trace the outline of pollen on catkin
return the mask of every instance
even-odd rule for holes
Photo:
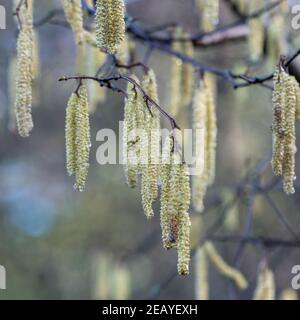
[[[274,275],[272,271],[267,267],[265,263],[263,263],[260,267],[259,274],[258,272],[257,285],[254,294],[253,300],[274,300],[275,298],[275,286]]]
[[[201,28],[204,32],[208,32],[213,31],[218,24],[219,22],[219,0],[196,0],[196,5],[201,18]]]
[[[141,137],[141,148],[143,157],[141,163],[141,186],[142,202],[145,214],[150,219],[154,214],[152,207],[152,203],[157,199],[158,195],[159,161],[160,163],[160,124],[159,111],[148,102],[148,109],[145,103],[144,106],[144,130],[140,132],[144,134]],[[156,77],[153,70],[149,70],[143,80],[142,85],[146,93],[158,104],[158,99]]]
[[[195,263],[195,271],[196,275],[195,288],[195,296],[197,300],[209,300],[209,272],[207,256],[203,246],[199,246],[196,250]]]
[[[71,27],[77,44],[81,44],[84,42],[85,38],[85,31],[83,25],[83,14],[81,4],[81,0],[62,0],[62,2],[66,18]]]
[[[137,186],[138,166],[139,162],[138,155],[138,151],[137,130],[138,129],[137,122],[137,107],[139,103],[139,95],[136,89],[132,83],[128,83],[127,88],[127,96],[125,100],[124,113],[123,143],[123,153],[124,171],[127,183],[129,187],[133,188]]]
[[[23,4],[20,8],[19,15],[20,23],[21,23],[18,37],[17,48],[17,60],[16,83],[16,89],[15,93],[16,95],[15,104],[17,128],[21,137],[28,137],[33,128],[33,124],[31,112],[32,106],[32,94],[33,72],[33,0],[28,0],[26,5]]]
[[[239,289],[244,290],[248,287],[248,283],[246,279],[241,272],[234,268],[228,265],[217,251],[215,247],[212,242],[208,241],[204,244],[204,248],[208,257],[210,260],[221,274],[230,279],[236,284]]]
[[[295,173],[295,155],[297,151],[296,144],[296,138],[295,127],[297,108],[297,94],[299,86],[295,78],[291,76],[279,66],[275,72],[273,82],[274,80],[273,103],[273,122],[272,126],[273,134],[273,146],[272,167],[275,175],[283,176],[283,186],[286,194],[293,194],[295,191],[294,186],[294,182],[296,178]]]
[[[87,88],[82,84],[78,91],[78,92],[72,94],[69,100],[66,115],[66,154],[67,170],[70,175],[75,175],[75,181],[74,188],[79,191],[84,191],[89,167],[89,154],[91,145],[89,117],[88,97]]]
[[[116,54],[121,44],[125,37],[125,6],[123,0],[97,0],[96,5],[96,13],[95,17],[96,29],[96,40],[98,48],[109,54]]]

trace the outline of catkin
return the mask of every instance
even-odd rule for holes
[[[125,300],[129,299],[131,292],[131,278],[129,270],[124,266],[118,266],[114,268],[112,277],[113,287],[113,293],[112,295],[113,299],[118,300]]]
[[[206,253],[210,260],[215,266],[221,274],[230,279],[236,284],[239,289],[243,290],[247,288],[248,287],[248,283],[247,281],[241,272],[233,268],[226,263],[217,251],[213,244],[209,241],[204,244],[204,248],[206,252]]]
[[[193,95],[194,83],[194,68],[190,64],[184,63],[182,67],[182,86],[184,105],[188,105],[191,103]],[[184,41],[182,45],[183,49],[183,54],[188,57],[193,58],[194,56],[194,47],[192,41]],[[188,37],[188,34],[185,34],[186,37]]]
[[[17,50],[17,61],[16,84],[16,93],[15,105],[17,126],[19,134],[23,137],[28,137],[33,128],[33,124],[31,112],[32,106],[32,93],[33,71],[33,20],[33,0],[28,0],[26,5],[22,5],[19,12],[20,25],[20,29],[18,37]]]
[[[196,251],[195,262],[196,281],[195,282],[195,295],[197,300],[209,300],[209,278],[208,271],[209,273],[208,264],[206,253],[203,247],[199,246]]]
[[[208,32],[213,31],[218,24],[219,22],[219,0],[196,0],[196,5],[201,18],[201,23],[200,27],[204,32]]]
[[[260,266],[260,269],[258,274],[257,285],[254,293],[254,297],[253,300],[274,300],[275,298],[275,286],[274,275],[272,271],[264,264]]]
[[[295,155],[297,151],[296,144],[296,139],[295,126],[297,110],[297,97],[299,86],[295,78],[289,75],[280,67],[278,67],[274,74],[273,109],[273,122],[272,126],[273,134],[273,146],[272,167],[275,175],[283,176],[283,186],[286,194],[293,194],[295,191],[294,186],[294,182],[296,178],[295,173]]]
[[[8,118],[9,116],[8,123],[8,128],[11,132],[15,132],[16,128],[16,116],[15,109],[16,89],[16,82],[17,64],[16,55],[13,53],[10,59],[9,64],[8,71],[7,75],[9,88],[8,87],[9,93],[9,97],[8,101],[9,105],[9,111]]]
[[[142,140],[143,145],[141,149],[146,157],[141,165],[141,170],[142,174],[141,185],[142,202],[145,214],[150,219],[154,214],[152,207],[152,203],[157,199],[158,193],[159,162],[160,144],[160,126],[159,111],[151,105],[149,103],[149,111],[145,106],[145,116],[144,125],[145,131]],[[142,86],[147,94],[158,104],[158,99],[156,77],[153,70],[149,70],[143,80]]]
[[[85,31],[83,25],[83,14],[81,4],[81,0],[62,0],[62,2],[66,18],[71,27],[77,44],[81,44],[84,42],[85,38]]]
[[[180,108],[182,104],[182,93],[183,71],[183,62],[179,58],[175,57],[170,58],[171,63],[170,80],[170,86],[169,95],[170,93],[169,102],[169,109],[170,113],[174,116],[178,115]],[[172,45],[172,49],[179,53],[183,49],[180,41],[173,41]],[[181,37],[183,33],[181,28],[179,26],[173,34],[175,38]]]
[[[121,44],[125,37],[125,8],[123,0],[97,0],[96,5],[96,13],[95,17],[96,27],[96,40],[98,48],[109,54],[116,54]]]
[[[125,173],[126,181],[129,187],[135,188],[137,184],[138,166],[138,161],[136,151],[136,146],[137,141],[135,141],[136,137],[137,123],[136,116],[136,108],[138,101],[138,94],[133,85],[134,84],[128,83],[127,88],[127,97],[125,101],[124,113],[123,146],[123,153],[124,169]]]
[[[75,181],[74,188],[79,191],[84,191],[88,172],[89,162],[89,153],[91,145],[90,133],[89,114],[88,99],[87,88],[82,84],[77,93],[72,94],[69,100],[66,116],[66,152],[67,170],[70,175],[75,175]]]
[[[215,86],[212,78],[211,78],[206,75],[203,81],[202,79],[199,85],[196,89],[193,104],[193,126],[195,146],[196,162],[196,167],[199,172],[193,176],[193,204],[196,210],[201,212],[204,209],[203,200],[206,193],[207,187],[213,184],[215,176],[215,172],[217,128],[216,111],[214,94],[215,90]]]
[[[296,291],[292,289],[288,288],[284,290],[283,290],[280,296],[280,300],[298,300],[298,295]]]
[[[263,21],[261,17],[257,17],[259,18],[250,19],[248,23],[249,25],[249,30],[248,43],[250,55],[250,60],[254,62],[255,62],[259,61],[262,57],[264,52],[264,42],[265,38],[264,33],[264,26]]]

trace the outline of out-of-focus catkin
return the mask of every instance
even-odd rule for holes
[[[258,272],[257,285],[254,293],[254,297],[253,300],[274,300],[275,298],[275,286],[274,275],[272,271],[267,267],[265,263],[263,263],[260,267],[259,274]]]
[[[96,13],[95,17],[96,27],[96,39],[98,48],[109,54],[115,54],[118,50],[121,44],[125,37],[125,6],[123,0],[97,0],[96,5]]]
[[[197,300],[209,300],[209,275],[208,262],[205,250],[202,246],[199,246],[196,251],[195,262],[196,281],[195,282],[195,295]]]
[[[184,105],[189,105],[192,100],[193,95],[194,83],[194,68],[190,64],[184,63],[182,67],[182,86]],[[194,47],[192,41],[184,41],[182,45],[183,49],[182,51],[185,56],[192,58],[194,57]],[[188,37],[189,35],[185,33],[183,36]]]
[[[90,133],[89,114],[88,99],[87,88],[82,84],[78,91],[78,92],[72,94],[68,104],[66,116],[66,147],[67,169],[69,175],[75,175],[75,181],[74,188],[79,191],[84,191],[89,167],[89,153],[91,145]]]
[[[265,30],[263,21],[261,17],[257,17],[259,18],[250,19],[248,23],[249,27],[248,43],[250,55],[250,60],[254,62],[255,62],[259,61],[262,57],[264,52],[264,43],[265,37],[264,32]]]
[[[26,4],[21,6],[19,13],[20,29],[18,37],[17,50],[17,61],[16,84],[16,88],[15,95],[16,93],[15,105],[17,126],[19,134],[23,137],[28,137],[33,128],[33,124],[31,112],[32,106],[32,94],[33,72],[33,0],[28,0]]]
[[[196,0],[196,5],[201,18],[201,28],[204,32],[208,32],[213,31],[218,24],[219,22],[219,0]]]
[[[206,253],[210,260],[218,270],[218,271],[226,277],[230,279],[236,284],[239,289],[244,290],[248,287],[248,283],[246,279],[241,272],[233,268],[227,264],[217,251],[213,244],[209,241],[204,244],[204,246]]]
[[[79,44],[83,43],[85,39],[85,31],[83,27],[83,14],[81,4],[81,0],[62,0],[62,2],[66,18],[72,29],[75,39],[76,43]]]
[[[280,296],[280,300],[298,300],[298,296],[297,291],[294,290],[290,288],[288,288],[283,290]]]

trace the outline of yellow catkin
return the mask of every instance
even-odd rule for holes
[[[123,0],[97,0],[96,5],[96,14],[95,18],[96,24],[96,39],[98,48],[109,54],[115,54],[118,50],[121,44],[125,37],[125,8]]]
[[[206,104],[206,92],[204,84],[202,80],[201,80],[195,92],[193,104],[193,124],[194,146],[194,153],[196,157],[196,166],[197,174],[194,174],[192,180],[192,199],[195,210],[200,212],[204,209],[203,200],[206,194],[207,186],[207,177],[205,167],[206,162],[205,160],[206,150],[205,146],[206,140],[207,113]]]
[[[9,111],[8,118],[9,116],[8,124],[8,128],[11,132],[15,132],[16,130],[16,116],[15,109],[16,89],[16,72],[17,64],[16,55],[13,53],[11,56],[9,63],[7,78],[8,78],[8,82],[9,88],[8,87],[9,93],[9,102],[8,100],[9,106]]]
[[[137,136],[137,115],[136,111],[138,102],[138,93],[132,83],[128,83],[127,88],[127,98],[125,99],[124,116],[123,141],[123,152],[124,170],[127,183],[129,187],[134,188],[137,184],[138,166],[137,143],[138,145]]]
[[[66,18],[71,27],[74,34],[75,40],[77,44],[80,44],[84,42],[85,34],[85,32],[83,26],[83,15],[81,5],[81,0],[62,0],[62,2]]]
[[[260,266],[259,274],[258,272],[257,285],[254,293],[254,297],[253,300],[274,300],[275,298],[275,286],[274,275],[272,271],[264,264]]]
[[[219,0],[196,0],[196,5],[201,18],[201,23],[200,27],[204,32],[208,32],[213,31],[218,24],[219,22]]]
[[[84,43],[82,43],[78,45],[76,49],[77,50],[76,55],[76,75],[79,76],[83,75],[86,73],[87,57],[87,45]]]
[[[20,25],[20,29],[18,37],[17,50],[17,61],[16,84],[16,88],[15,95],[16,93],[15,105],[17,126],[19,134],[23,137],[28,137],[33,128],[33,124],[31,112],[32,106],[32,93],[33,71],[33,0],[28,0],[26,5],[22,5],[19,12]]]
[[[216,157],[217,135],[217,118],[216,114],[215,91],[215,78],[211,75],[205,75],[206,95],[207,103],[206,101],[207,110],[206,114],[207,118],[206,128],[207,132],[206,137],[206,163],[207,179],[208,185],[213,185],[215,178],[215,167]]]
[[[296,92],[294,80],[291,76],[288,76],[285,82],[286,99],[285,112],[285,142],[284,147],[283,170],[283,187],[286,194],[291,194],[295,193],[294,182],[296,178],[295,171],[295,155],[297,151],[296,144],[296,134],[295,130],[296,112]]]
[[[264,52],[264,42],[265,38],[264,31],[265,31],[263,21],[261,17],[257,17],[259,18],[250,19],[248,23],[249,25],[249,30],[248,43],[250,55],[250,60],[254,62],[255,62],[259,61],[262,57]]]
[[[283,85],[284,81],[283,77],[284,77],[283,71],[278,68],[275,72],[273,80],[274,86],[273,94],[272,98],[273,108],[273,122],[272,126],[273,136],[273,147],[272,166],[274,174],[279,176],[282,175],[282,165],[284,154],[284,143],[285,121],[285,114],[284,110],[285,100],[285,93]]]
[[[163,245],[165,249],[170,249],[173,245],[176,240],[170,237],[171,233],[170,228],[170,205],[169,207],[171,190],[170,189],[170,183],[171,161],[171,152],[173,148],[173,140],[171,137],[167,137],[164,143],[162,151],[162,157],[160,173],[161,179],[161,195],[160,200],[161,204],[160,209],[160,222],[162,231],[162,235]]]
[[[195,288],[195,295],[197,300],[209,300],[209,274],[208,263],[206,253],[202,246],[199,246],[196,251],[195,262],[195,271],[196,275]]]
[[[89,117],[88,97],[87,88],[82,84],[77,93],[73,93],[68,104],[66,118],[66,145],[67,167],[68,175],[75,175],[75,181],[74,188],[79,191],[84,191],[89,167],[89,153],[91,145]]]
[[[280,300],[298,300],[298,296],[297,291],[296,291],[292,289],[288,288],[284,290],[283,290],[280,296]]]
[[[94,257],[92,266],[94,277],[93,285],[94,283],[93,298],[96,299],[103,300],[112,299],[111,289],[112,289],[111,279],[112,271],[112,260],[111,256],[104,253],[98,254]]]
[[[221,274],[230,279],[236,284],[239,289],[243,290],[247,288],[248,287],[248,283],[247,281],[241,272],[230,266],[226,263],[217,251],[213,244],[209,241],[204,244],[204,246],[206,253],[210,260],[218,270]]]
[[[130,298],[131,290],[131,278],[129,270],[123,266],[118,266],[114,268],[113,273],[113,280],[112,278],[113,286],[113,293],[112,295],[113,299],[118,300],[126,300]]]
[[[188,105],[191,103],[193,95],[194,83],[194,68],[190,64],[184,63],[182,69],[183,74],[182,75],[182,82],[183,88],[182,87],[183,94],[184,105]],[[191,41],[186,41],[182,43],[183,50],[183,54],[188,57],[193,58],[194,56],[194,49],[193,42]],[[190,35],[186,34],[184,35],[187,37]]]
[[[275,175],[283,175],[283,186],[286,194],[293,194],[295,191],[294,186],[294,182],[296,178],[295,173],[295,155],[297,151],[296,144],[296,139],[295,126],[297,110],[297,98],[299,86],[295,78],[287,73],[279,67],[275,72],[274,77],[273,106],[273,123],[272,127],[273,133],[273,148],[272,167]]]
[[[274,70],[274,66],[278,63],[279,56],[287,53],[288,49],[288,45],[286,37],[285,27],[286,23],[284,17],[280,14],[276,14],[271,18],[269,26],[267,30],[267,44],[269,64],[270,70]]]
[[[295,83],[296,99],[296,121],[300,121],[300,90],[298,81],[295,78]]]
[[[182,97],[182,90],[183,68],[183,63],[179,58],[175,57],[171,57],[170,61],[171,61],[170,81],[169,98],[169,109],[170,113],[174,116],[178,115],[180,108],[183,104]],[[172,44],[172,49],[178,52],[182,51],[182,43],[179,41],[174,41]],[[179,26],[173,34],[176,39],[182,36],[182,30]]]
[[[128,65],[130,59],[129,44],[128,37],[125,35],[119,47],[119,49],[116,54],[116,59],[119,65]],[[124,70],[128,71],[125,69],[124,69]],[[122,69],[121,70],[122,72]]]
[[[152,203],[157,199],[158,193],[159,164],[160,144],[160,126],[159,111],[154,106],[149,103],[148,106],[150,110],[148,110],[146,105],[144,105],[144,135],[141,137],[142,143],[141,149],[144,157],[143,162],[141,165],[141,174],[142,172],[141,186],[142,202],[145,214],[150,219],[154,214],[152,207]],[[158,99],[156,77],[153,70],[149,70],[143,80],[142,85],[146,93],[158,104]]]
[[[33,36],[33,59],[32,64],[33,84],[33,106],[38,106],[40,103],[40,96],[39,85],[40,81],[39,80],[41,71],[40,54],[39,36],[37,32],[38,31],[34,31]]]

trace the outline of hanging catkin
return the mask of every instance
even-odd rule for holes
[[[171,65],[170,77],[169,104],[169,109],[170,113],[174,116],[178,115],[180,108],[183,103],[182,98],[182,94],[183,66],[183,62],[179,58],[175,57],[170,57]],[[180,53],[182,49],[182,45],[180,41],[173,41],[172,45],[172,49]],[[177,27],[173,34],[175,38],[181,37],[183,33],[181,28]]]
[[[132,83],[128,83],[127,88],[127,98],[125,99],[124,116],[123,143],[123,154],[124,168],[127,185],[132,188],[136,187],[137,183],[137,176],[139,172],[140,158],[140,142],[138,138],[138,129],[141,128],[141,124],[144,120],[144,114],[142,110],[141,101],[141,95]],[[138,83],[138,79],[134,76],[131,77]]]
[[[9,63],[8,71],[7,75],[8,81],[8,86],[9,96],[8,100],[9,106],[8,118],[9,116],[8,123],[8,128],[11,132],[15,132],[16,130],[16,114],[15,109],[16,89],[16,80],[17,66],[17,62],[15,53],[14,52],[11,56]]]
[[[69,100],[66,115],[66,156],[67,170],[69,175],[75,175],[76,184],[74,184],[74,188],[79,191],[84,191],[88,172],[89,162],[89,154],[91,143],[90,134],[89,113],[87,89],[83,84],[77,92],[72,94]]]
[[[84,41],[85,35],[85,31],[83,27],[83,14],[81,4],[81,0],[62,0],[64,10],[66,17],[67,20],[71,27],[77,44],[82,44]]]
[[[257,285],[254,293],[254,297],[253,300],[274,300],[275,298],[275,286],[274,275],[272,271],[267,267],[265,263],[263,263],[260,267],[259,274],[258,272]]]
[[[205,86],[203,81],[201,80],[195,92],[193,104],[193,124],[194,146],[194,153],[196,157],[196,170],[198,170],[197,174],[193,175],[192,182],[192,199],[195,210],[200,212],[203,211],[204,206],[203,204],[203,200],[205,196],[207,188],[207,172],[205,168],[206,164],[205,155],[206,155],[206,151],[207,121],[206,122],[207,117],[206,98],[207,96]]]
[[[214,181],[215,175],[216,148],[217,130],[216,116],[215,97],[214,99],[215,89],[214,79],[209,76],[205,75],[204,79],[200,81],[199,86],[196,88],[193,105],[193,126],[195,146],[196,164],[196,170],[199,170],[198,174],[193,176],[193,204],[196,210],[201,212],[204,208],[203,201],[208,186],[212,185]]]
[[[213,31],[218,24],[219,22],[219,0],[196,0],[196,5],[201,18],[201,28],[204,32],[208,32]]]
[[[96,39],[98,48],[109,54],[116,54],[121,44],[125,37],[125,8],[123,0],[97,0],[96,5],[96,13],[95,17],[96,27]]]
[[[295,78],[286,73],[280,65],[275,72],[273,82],[274,80],[273,103],[273,122],[272,126],[273,134],[273,148],[272,167],[275,175],[283,175],[283,185],[285,193],[292,194],[295,192],[294,185],[295,177],[295,166],[296,140],[295,126],[297,101],[297,94],[299,86]]]
[[[33,124],[31,112],[32,106],[32,93],[33,71],[33,0],[28,0],[26,4],[21,6],[19,11],[20,29],[18,37],[17,50],[17,61],[16,84],[16,97],[15,104],[17,125],[19,134],[23,137],[28,137],[33,128]]]
[[[247,281],[240,271],[237,270],[228,265],[223,259],[217,251],[213,244],[209,241],[204,244],[204,248],[207,255],[210,260],[221,274],[230,279],[236,284],[238,288],[242,290],[247,289],[248,285]]]
[[[208,263],[206,253],[203,247],[199,246],[196,251],[195,262],[196,281],[195,282],[195,295],[197,300],[209,300],[209,274]]]
[[[159,162],[160,146],[160,124],[159,111],[150,104],[148,106],[150,110],[148,111],[145,105],[145,134],[142,138],[142,142],[145,142],[145,146],[141,148],[146,156],[145,162],[141,164],[142,168],[141,192],[142,196],[142,201],[145,213],[148,218],[151,218],[154,214],[152,207],[152,203],[157,199],[158,193]],[[158,104],[158,99],[156,77],[153,70],[149,70],[145,76],[142,85],[146,93]]]
[[[194,82],[194,68],[190,64],[184,63],[182,67],[182,86],[184,105],[189,105],[191,102],[193,96]],[[185,56],[192,58],[194,57],[194,49],[193,42],[191,41],[184,41],[182,45],[183,49],[182,51]],[[185,38],[186,37],[190,36],[188,34],[184,34]]]

